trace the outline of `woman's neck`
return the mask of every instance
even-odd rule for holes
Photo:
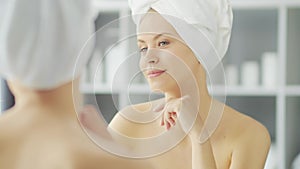
[[[181,87],[178,87],[179,85],[176,86],[172,89],[165,93],[165,97],[166,101],[168,101],[175,98],[181,98],[185,96],[189,96],[193,102],[195,100],[195,104],[199,106],[198,107],[199,112],[202,119],[205,120],[208,114],[211,105],[213,100],[208,91],[207,85],[206,82],[206,74],[203,68],[199,66],[199,69],[195,71],[193,77],[195,78],[190,80],[188,78],[186,81],[182,82]]]
[[[13,93],[15,97],[15,104],[14,109],[23,111],[26,110],[40,110],[35,112],[51,113],[51,115],[60,116],[67,116],[76,117],[75,108],[76,104],[74,104],[73,100],[75,96],[78,101],[79,94],[79,90],[77,85],[73,86],[72,82],[65,84],[54,89],[40,91],[28,88],[24,86],[20,85],[14,81],[15,82],[9,82],[9,86]],[[74,91],[73,89],[74,86]]]

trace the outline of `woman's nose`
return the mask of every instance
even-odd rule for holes
[[[156,64],[159,60],[158,56],[158,52],[154,49],[149,49],[147,53],[146,60],[147,63],[150,64]]]

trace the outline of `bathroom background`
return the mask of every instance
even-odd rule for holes
[[[233,0],[232,4],[234,12],[233,30],[229,49],[223,60],[223,64],[226,80],[226,103],[239,111],[251,116],[265,125],[268,129],[272,138],[272,144],[265,169],[300,169],[300,122],[300,67],[300,0]],[[124,61],[131,51],[136,51],[135,36],[131,37],[124,41],[121,37],[135,32],[135,28],[130,20],[117,18],[128,17],[130,13],[126,0],[94,0],[95,25],[96,29],[102,28],[101,33],[97,34],[95,48],[81,82],[81,89],[87,103],[91,102],[95,99],[107,121],[111,120],[115,113],[122,107],[131,104],[158,98],[160,94],[152,93],[138,70],[138,57],[130,57],[130,64]],[[1,79],[0,84],[1,92],[0,105],[1,112],[12,106],[14,102],[5,82]],[[220,91],[218,91],[218,81],[209,83],[217,84],[214,96],[222,95],[223,84],[219,84]],[[126,85],[111,86],[116,81]],[[118,72],[118,76],[113,75]]]

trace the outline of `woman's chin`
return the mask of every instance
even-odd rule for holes
[[[177,90],[178,86],[175,84],[173,84],[169,82],[168,83],[164,82],[157,82],[159,81],[153,82],[153,81],[149,83],[150,88],[152,92],[158,93],[162,93],[175,92],[173,91]]]
[[[150,84],[150,86],[151,92],[158,93],[165,93],[166,88],[164,88],[166,87],[161,84]]]

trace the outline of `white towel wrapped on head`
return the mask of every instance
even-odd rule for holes
[[[200,61],[204,62],[206,68],[211,69],[223,58],[227,50],[230,38],[232,25],[232,9],[229,0],[129,0],[129,6],[132,12],[134,22],[138,25],[145,14],[152,8],[164,17],[175,29],[181,37],[194,52]],[[203,54],[210,55],[208,56],[198,56]],[[182,21],[175,21],[175,17]],[[185,21],[185,25],[181,24]],[[210,51],[214,49],[214,52]],[[217,56],[210,56],[215,55]]]

